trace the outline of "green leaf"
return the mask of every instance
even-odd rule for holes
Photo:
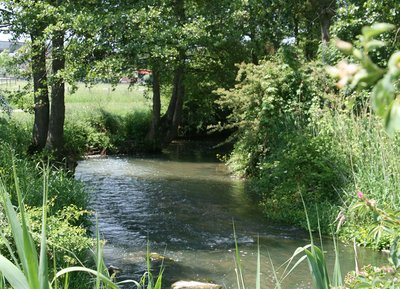
[[[0,255],[0,270],[4,276],[10,284],[12,288],[17,289],[29,289],[29,285],[27,281],[25,276],[21,270],[10,261],[4,257],[5,256]]]
[[[83,267],[76,266],[74,267],[70,267],[63,269],[56,273],[56,275],[53,280],[52,283],[58,278],[68,273],[75,272],[85,272],[95,276],[101,280],[105,285],[109,286],[109,288],[114,289],[121,289],[109,279],[109,277],[102,274],[101,273],[91,269]]]
[[[390,259],[389,259],[392,264],[396,269],[400,267],[400,248],[399,246],[400,236],[397,236],[393,242],[390,249]]]
[[[386,117],[388,114],[389,108],[393,100],[394,89],[393,84],[390,80],[389,77],[385,76],[386,77],[381,80],[380,80],[374,88],[372,92],[372,105],[378,116],[382,117]]]
[[[368,39],[370,39],[381,34],[394,29],[395,27],[394,25],[386,23],[375,23],[374,25],[368,26],[362,28],[362,35]]]
[[[162,277],[164,272],[164,268],[163,267],[160,271],[155,284],[154,287],[154,289],[161,289],[162,287]]]
[[[394,101],[385,120],[385,127],[388,133],[391,134],[400,129],[400,105],[399,101]]]
[[[325,259],[322,251],[316,246],[312,246],[310,251],[306,249],[305,248],[305,253],[306,253],[312,277],[315,288],[322,289],[328,289],[330,288],[329,283],[329,278],[327,272]]]
[[[366,51],[371,51],[371,50],[379,48],[385,46],[385,42],[373,39],[373,40],[368,41],[365,45],[365,48],[368,50]]]
[[[7,193],[5,188],[3,184],[0,184],[0,192],[2,196],[3,206],[6,215],[9,223],[10,224],[13,237],[17,250],[19,258],[21,261],[24,273],[26,274],[27,280],[31,288],[39,288],[37,252],[30,234],[27,227],[25,218],[23,205],[21,201],[19,201],[19,206],[21,215],[21,219],[22,225],[19,223],[17,215]],[[16,178],[15,183],[16,181],[17,194],[20,194],[18,182]]]
[[[391,56],[388,62],[388,66],[390,73],[394,78],[398,78],[400,73],[400,51],[397,51]]]
[[[340,287],[344,285],[343,284],[341,269],[339,259],[339,250],[337,242],[335,237],[333,234],[333,238],[335,253],[335,261],[333,275],[333,283],[332,285],[336,287]]]

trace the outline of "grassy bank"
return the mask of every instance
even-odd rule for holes
[[[28,222],[35,245],[43,242],[43,214],[42,209],[44,189],[46,186],[48,201],[44,204],[48,215],[46,219],[46,245],[49,255],[48,277],[55,276],[56,272],[66,270],[72,266],[88,266],[78,273],[65,274],[66,278],[59,278],[57,288],[86,288],[94,279],[86,273],[99,262],[99,256],[93,256],[90,251],[95,242],[88,234],[87,229],[89,224],[88,217],[92,213],[87,211],[88,196],[81,183],[72,178],[69,173],[58,167],[50,165],[50,172],[46,173],[47,155],[38,155],[32,156],[27,154],[29,144],[30,144],[33,116],[29,109],[32,105],[30,96],[19,91],[27,83],[18,82],[14,83],[0,84],[0,88],[9,96],[8,100],[15,110],[9,115],[3,111],[0,115],[0,178],[4,187],[0,194],[4,197],[9,195],[13,204],[19,206],[19,212],[25,212],[21,218]],[[77,159],[87,153],[128,153],[140,150],[149,126],[151,101],[146,87],[141,86],[131,88],[127,85],[112,86],[107,84],[99,84],[89,88],[80,83],[76,92],[72,93],[68,87],[66,98],[65,147],[68,156]],[[17,247],[21,238],[12,226],[9,217],[0,210],[0,223],[4,237],[0,242],[0,253],[18,265],[18,257],[25,259]],[[155,284],[149,271],[140,286],[144,286],[144,282],[160,287],[160,280]],[[109,276],[103,263],[97,271]],[[103,281],[111,288],[116,288],[106,277]],[[21,193],[22,204],[18,200],[17,193]],[[0,287],[5,285],[1,276]],[[47,180],[44,186],[44,176]],[[96,276],[96,271],[90,271]],[[6,267],[1,266],[1,271]]]
[[[92,247],[93,241],[88,237],[86,229],[89,213],[86,209],[88,201],[88,196],[82,184],[71,178],[65,171],[55,167],[51,167],[51,172],[48,176],[48,211],[51,216],[48,219],[48,248],[51,253],[51,261],[54,265],[50,270],[76,264],[87,261],[88,248]],[[39,243],[42,221],[42,214],[41,210],[43,199],[43,175],[46,162],[42,160],[41,156],[30,156],[26,153],[30,138],[30,129],[25,124],[13,119],[0,118],[0,166],[1,194],[8,193],[13,204],[17,205],[17,194],[20,193],[25,205],[26,215],[34,240]],[[12,240],[13,236],[9,222],[5,219],[4,207],[0,205],[0,223],[2,235],[0,242],[0,253],[9,258],[16,254],[15,244]],[[71,281],[75,288],[82,288],[80,284],[88,281],[85,276],[77,277]],[[17,183],[15,176],[19,177]]]
[[[144,140],[150,124],[151,94],[147,87],[135,85],[131,87],[127,84],[114,85],[102,83],[88,87],[80,82],[74,90],[67,85],[66,94],[65,145],[66,153],[76,159],[86,153],[94,154],[103,153],[131,153],[145,150]],[[19,93],[17,89],[21,89],[28,83],[21,81],[15,83],[0,85],[0,89],[5,90],[11,105],[15,108],[25,109],[25,112],[17,111],[13,112],[11,118],[22,126],[28,128],[32,125],[33,117],[31,110],[33,104],[30,95]]]
[[[129,89],[127,85],[121,85],[114,88],[106,84],[102,84],[89,88],[79,83],[78,89],[73,95],[68,87],[66,98],[66,123],[65,127],[66,151],[71,157],[78,158],[87,152],[102,152],[106,150],[115,150],[119,146],[125,145],[120,139],[128,138],[128,134],[137,134],[138,126],[142,125],[141,131],[146,131],[142,126],[147,126],[149,105],[149,99],[146,97],[144,87]],[[30,142],[33,119],[33,115],[31,111],[32,101],[30,94],[25,94],[22,88],[28,84],[22,81],[8,83],[1,83],[0,88],[8,97],[9,102],[15,110],[10,116],[3,112],[0,116],[0,177],[4,185],[4,191],[10,194],[13,204],[17,203],[17,192],[13,170],[14,167],[18,178],[18,187],[22,195],[26,210],[26,217],[32,231],[33,240],[39,244],[42,220],[43,182],[43,169],[46,165],[46,156],[39,155],[30,157],[27,153]],[[48,268],[52,273],[66,267],[83,264],[93,265],[93,260],[89,255],[89,250],[94,244],[87,232],[88,215],[92,213],[87,212],[88,196],[81,183],[73,179],[62,169],[51,166],[48,178],[48,197],[47,208],[49,215],[47,222],[47,241],[50,254],[50,262],[55,264]],[[10,223],[6,221],[5,215],[1,214],[0,220],[5,238],[0,243],[0,252],[11,259],[17,248],[11,246],[11,252],[7,244],[13,244]],[[70,288],[83,288],[92,280],[85,274],[75,274],[68,282]],[[26,110],[21,112],[18,108]]]
[[[386,249],[396,234],[386,234],[383,228],[378,239],[368,234],[378,218],[373,213],[361,214],[348,209],[358,202],[357,192],[361,192],[384,210],[392,211],[400,206],[399,183],[400,178],[398,137],[389,138],[383,128],[380,120],[370,114],[371,109],[364,93],[345,94],[336,90],[333,82],[325,72],[324,66],[317,62],[312,63],[300,58],[297,53],[290,48],[268,61],[263,62],[258,65],[241,65],[238,77],[241,81],[232,89],[219,91],[221,97],[219,101],[220,107],[230,112],[228,121],[222,128],[236,128],[236,132],[232,137],[234,148],[227,161],[232,171],[251,180],[253,193],[258,197],[259,203],[268,219],[295,224],[307,228],[302,199],[304,197],[309,213],[311,226],[315,231],[319,224],[324,233],[329,234],[337,228],[339,220],[343,240],[350,241],[354,239],[361,244]]]
[[[127,84],[119,84],[114,87],[110,84],[105,84],[97,84],[91,87],[87,87],[83,84],[78,84],[76,92],[72,92],[71,88],[67,86],[66,93],[66,112],[67,116],[73,116],[77,114],[81,116],[96,111],[102,110],[112,114],[122,116],[137,111],[148,111],[151,107],[151,94],[146,86],[140,86],[136,85],[131,87]]]

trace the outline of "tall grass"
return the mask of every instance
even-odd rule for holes
[[[72,267],[64,269],[57,273],[53,279],[49,270],[48,256],[47,231],[48,207],[47,203],[49,178],[49,171],[47,168],[43,175],[43,197],[42,216],[41,233],[39,255],[36,246],[29,228],[28,220],[23,202],[22,195],[19,185],[19,179],[14,165],[13,170],[15,183],[15,187],[18,203],[18,208],[20,215],[19,219],[6,188],[1,180],[0,183],[0,190],[2,206],[4,210],[7,220],[10,225],[14,243],[17,253],[18,259],[12,251],[11,246],[6,246],[11,250],[10,255],[13,256],[12,260],[7,259],[4,255],[0,255],[0,271],[12,288],[19,289],[31,289],[36,288],[46,289],[51,288],[56,279],[68,272],[77,271],[90,273],[95,275],[112,288],[118,288],[105,276],[100,273],[84,267]]]
[[[76,91],[67,86],[66,101],[65,136],[65,155],[75,159],[86,153],[127,153],[141,151],[145,148],[144,140],[150,125],[151,117],[150,113],[152,105],[151,94],[147,87],[135,85],[131,87],[127,84],[119,84],[115,87],[110,84],[101,83],[88,87],[78,82]],[[25,139],[22,143],[27,146],[31,137],[29,136],[33,123],[33,114],[22,111],[13,111],[9,123],[13,122],[17,126],[22,127],[26,130]],[[15,100],[11,103],[14,108],[33,108],[33,98],[26,93],[14,98],[8,97]],[[18,89],[16,86],[2,87],[9,90]],[[0,114],[0,121],[5,121],[5,119]],[[4,134],[0,130],[0,136]],[[9,132],[8,136],[14,135]]]
[[[400,161],[400,156],[399,135],[390,138],[385,131],[380,120],[367,112],[363,112],[357,115],[349,113],[339,112],[327,112],[318,124],[317,129],[321,132],[330,136],[334,141],[337,148],[343,155],[350,168],[350,173],[346,185],[337,193],[341,196],[343,213],[346,217],[346,222],[341,234],[345,239],[350,240],[356,239],[359,243],[376,246],[380,248],[385,247],[388,243],[377,244],[366,234],[367,228],[371,223],[371,219],[366,216],[362,216],[352,213],[348,213],[348,208],[358,201],[356,194],[359,190],[371,199],[382,205],[383,209],[396,210],[400,205]]]
[[[271,265],[273,274],[273,279],[275,283],[275,289],[281,289],[282,284],[295,268],[301,264],[307,258],[311,277],[313,282],[314,288],[321,289],[342,288],[343,284],[339,260],[339,252],[335,237],[334,238],[335,262],[331,280],[327,269],[327,264],[323,247],[320,230],[320,237],[321,243],[320,247],[316,246],[314,240],[311,228],[310,220],[308,214],[306,205],[303,198],[302,198],[310,239],[310,244],[297,248],[291,257],[284,263],[276,269],[269,254],[269,261]],[[234,257],[235,265],[235,271],[237,279],[237,289],[247,289],[244,273],[244,269],[241,262],[240,254],[235,227],[233,223],[233,234],[235,246],[235,253]],[[255,280],[255,289],[260,289],[262,284],[261,277],[261,259],[259,241],[257,244],[257,266]],[[278,270],[282,270],[282,273],[278,275]]]

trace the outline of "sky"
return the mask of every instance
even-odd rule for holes
[[[11,35],[9,34],[0,34],[0,41],[6,41],[10,39],[11,37]]]
[[[11,39],[12,38],[11,34],[5,33],[1,33],[0,31],[0,41],[7,41]],[[27,39],[24,37],[20,37],[18,40],[18,42],[23,42]]]

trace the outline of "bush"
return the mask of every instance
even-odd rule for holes
[[[350,172],[345,156],[330,134],[330,129],[325,132],[316,125],[324,114],[322,109],[326,103],[330,104],[328,93],[332,94],[321,67],[314,63],[305,63],[293,47],[287,47],[274,58],[257,66],[252,64],[242,64],[237,78],[239,82],[232,90],[218,90],[221,97],[218,103],[224,109],[230,112],[227,123],[220,125],[226,129],[237,129],[232,138],[236,141],[228,163],[232,170],[244,176],[253,178],[252,187],[261,200],[261,205],[267,217],[274,220],[289,222],[305,226],[305,218],[301,195],[310,206],[309,211],[314,212],[318,209],[323,229],[326,233],[336,213],[340,198],[339,193]],[[317,228],[317,214],[309,214],[313,228]]]
[[[121,144],[120,151],[126,153],[138,152],[142,151],[146,151],[146,147],[145,138],[150,126],[151,120],[151,113],[144,111],[137,111],[127,115],[124,119],[124,127],[126,135],[125,139],[125,143]]]
[[[145,150],[145,137],[148,131],[150,125],[151,117],[150,113],[142,111],[138,111],[124,116],[118,116],[102,110],[92,113],[89,117],[82,119],[71,120],[66,123],[65,134],[65,150],[67,155],[74,156],[76,159],[86,153],[93,154],[133,153]]]

